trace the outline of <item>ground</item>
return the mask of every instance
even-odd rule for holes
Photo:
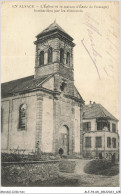
[[[76,167],[75,172],[74,174],[68,173],[60,173],[58,174],[62,177],[66,177],[68,179],[75,178],[73,179],[78,179],[78,183],[79,185],[77,186],[86,187],[119,187],[119,175],[107,177],[108,176],[96,175],[88,174],[84,173],[84,166],[91,160],[86,160],[80,159],[82,160],[76,160],[76,165],[77,163]]]
[[[108,176],[100,175],[88,174],[84,172],[84,168],[90,161],[91,160],[79,159],[70,159],[70,161],[66,160],[62,160],[63,165],[61,166],[66,170],[64,171],[59,172],[59,176],[60,177],[47,180],[41,181],[40,179],[36,181],[34,181],[28,180],[30,181],[26,184],[22,183],[17,183],[17,185],[13,184],[14,185],[11,185],[11,182],[6,182],[6,176],[4,181],[3,179],[3,183],[2,186],[18,186],[23,187],[23,186],[34,187],[56,187],[119,187],[119,174],[115,176]],[[115,167],[117,168],[118,164],[114,166]],[[73,168],[75,165],[75,171],[74,168]],[[116,169],[114,167],[114,172],[115,170]],[[16,172],[15,170],[14,174]],[[94,168],[95,170],[95,165]],[[76,166],[75,164],[76,162]],[[111,170],[110,168],[109,170]],[[91,166],[92,168],[92,165]]]

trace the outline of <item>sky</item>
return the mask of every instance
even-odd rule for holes
[[[56,21],[68,34],[72,36],[76,45],[74,48],[74,76],[75,84],[86,104],[90,101],[102,104],[104,107],[118,119],[119,119],[119,2],[28,2],[24,2],[5,2],[2,4],[1,45],[1,83],[28,76],[34,74],[35,58],[35,47],[34,42],[36,39],[36,35],[47,27],[56,20]]]

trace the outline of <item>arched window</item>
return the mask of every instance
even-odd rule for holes
[[[26,104],[21,104],[19,108],[19,129],[24,130],[25,130],[26,126],[26,108],[27,108]]]
[[[51,46],[48,50],[48,63],[52,63],[52,48]]]
[[[70,65],[70,54],[71,53],[67,52],[66,57],[66,64],[69,65]]]
[[[42,65],[44,65],[44,51],[41,51],[40,54],[39,59],[39,63],[40,67]]]
[[[3,108],[1,108],[1,132],[3,132]]]
[[[61,47],[60,52],[60,63],[64,63],[64,51]]]

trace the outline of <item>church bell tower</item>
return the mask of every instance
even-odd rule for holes
[[[36,46],[35,66],[35,79],[48,76],[53,74],[55,79],[54,89],[58,91],[64,91],[66,86],[68,85],[68,92],[72,94],[73,95],[74,76],[73,69],[73,48],[75,45],[73,42],[73,38],[69,35],[54,21],[52,24],[36,36],[37,40],[34,42]]]
[[[35,42],[36,47],[35,66],[35,73],[34,78],[38,83],[40,79],[45,81],[39,86],[41,90],[47,93],[42,95],[43,102],[42,106],[46,116],[46,120],[52,120],[53,125],[51,126],[48,125],[43,127],[43,135],[46,128],[48,132],[51,129],[53,140],[52,148],[55,153],[59,152],[60,148],[64,150],[64,154],[80,153],[80,133],[81,111],[82,105],[84,101],[80,95],[74,84],[74,79],[73,56],[73,49],[75,45],[73,42],[73,38],[68,34],[54,21],[52,24],[36,36],[37,40]],[[46,109],[48,106],[48,111],[46,115]],[[49,92],[49,98],[46,97]],[[47,107],[43,108],[45,103]],[[52,117],[50,118],[51,113],[52,113]],[[48,104],[51,103],[51,106]]]

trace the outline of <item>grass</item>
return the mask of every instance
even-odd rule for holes
[[[41,182],[42,181],[37,181],[33,183],[29,183],[31,184],[28,186],[35,187],[39,186],[44,187],[75,187],[79,185],[78,180],[79,179],[65,178],[59,177],[56,179],[50,180],[46,181],[48,180]]]
[[[119,165],[117,164],[113,164],[109,161],[103,160],[93,160],[91,161],[85,166],[84,171],[85,173],[90,174],[101,175],[110,176],[114,176],[118,174],[119,174]]]

